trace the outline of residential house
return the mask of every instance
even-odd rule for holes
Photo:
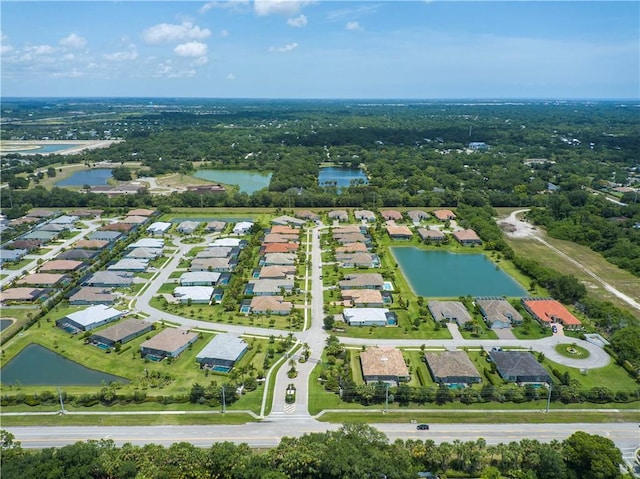
[[[336,254],[336,261],[344,268],[372,268],[381,266],[379,259],[376,254],[365,252],[359,252],[355,253],[346,253]]]
[[[160,360],[167,357],[172,358],[176,358],[192,344],[196,342],[199,336],[196,333],[181,329],[168,328],[161,331],[150,339],[142,343],[140,347],[142,357],[150,356]]]
[[[245,247],[247,243],[245,240],[238,238],[218,238],[208,245],[210,247],[216,247],[220,246],[225,247],[237,247],[241,249]]]
[[[120,222],[127,224],[141,225],[147,222],[149,219],[148,217],[137,215],[133,215],[131,216],[127,216]]]
[[[233,233],[237,235],[244,235],[248,234],[253,226],[254,223],[249,221],[240,221],[235,224],[233,228]]]
[[[457,323],[461,327],[470,322],[474,320],[473,319],[462,302],[456,301],[442,301],[432,300],[428,302],[428,307],[435,321],[440,321],[444,320]]]
[[[125,271],[142,272],[146,271],[149,265],[149,261],[147,259],[133,258],[124,258],[107,267],[107,270],[112,271]]]
[[[200,365],[201,368],[208,368],[218,371],[227,371],[231,370],[247,351],[248,347],[247,343],[240,338],[232,334],[226,333],[216,335],[196,356],[196,360]]]
[[[29,252],[38,249],[42,246],[43,242],[42,240],[30,239],[32,240],[15,240],[10,243],[5,247],[8,249],[24,249]]]
[[[377,307],[384,307],[384,301],[382,293],[380,290],[368,289],[354,289],[352,290],[341,290],[341,295],[343,300],[353,307],[360,308],[364,307],[368,308]]]
[[[352,253],[361,252],[367,252],[368,248],[366,244],[361,242],[356,242],[352,243],[347,243],[342,246],[336,248],[335,251],[336,254]]]
[[[56,239],[60,234],[56,232],[36,230],[22,236],[21,239],[26,240],[39,240],[43,242],[43,243],[47,243],[52,241]]]
[[[110,243],[118,240],[123,237],[122,233],[118,231],[95,231],[88,236],[88,240],[99,240],[106,241]]]
[[[367,228],[365,226],[359,225],[350,224],[336,227],[331,229],[332,234],[334,237],[336,236],[354,233],[361,233],[366,232]]]
[[[177,227],[177,231],[180,233],[188,235],[192,235],[196,230],[199,227],[200,223],[196,221],[182,221]]]
[[[543,367],[529,351],[496,351],[492,350],[489,353],[490,360],[496,365],[496,369],[499,374],[504,380],[521,384],[525,383],[542,384],[551,384],[551,377]]]
[[[412,240],[413,234],[407,226],[403,225],[388,224],[386,226],[386,230],[390,238],[396,240]]]
[[[102,226],[98,229],[101,231],[116,231],[124,233],[128,233],[137,228],[137,225],[132,223],[118,222],[114,222]]]
[[[298,227],[302,227],[306,224],[306,220],[300,219],[286,215],[283,215],[278,217],[271,220],[271,223],[275,225],[289,225]]]
[[[320,217],[319,215],[309,210],[299,210],[295,215],[296,217],[310,221],[317,221],[321,218]]]
[[[356,220],[359,220],[367,222],[374,222],[376,221],[376,217],[374,212],[369,210],[355,210],[354,212],[354,216]]]
[[[292,292],[294,285],[294,280],[285,278],[283,279],[259,279],[251,281],[247,284],[244,294],[258,296],[267,296],[282,295],[283,292],[290,293]]]
[[[196,258],[191,262],[190,271],[197,271],[228,272],[232,272],[237,264],[237,259],[226,257],[224,258]]]
[[[381,210],[380,214],[384,220],[389,221],[398,221],[402,220],[402,213],[396,210]]]
[[[181,304],[210,304],[214,293],[214,288],[210,286],[178,286],[173,290],[173,295]]]
[[[334,231],[333,237],[336,242],[342,245],[351,243],[360,242],[365,244],[368,242],[368,238],[362,233],[356,233],[336,234]]]
[[[410,374],[407,366],[401,351],[393,347],[387,346],[385,347],[369,347],[360,353],[360,360],[363,376],[365,383],[371,383],[384,382],[395,386],[401,382],[408,382],[410,379]]]
[[[386,326],[390,324],[396,324],[395,315],[386,308],[345,308],[343,311],[343,317],[345,322],[350,326]]]
[[[128,212],[126,216],[138,216],[149,217],[154,215],[155,214],[155,210],[143,209],[133,209]]]
[[[109,245],[109,241],[105,240],[78,240],[73,246],[73,248],[88,249],[95,250],[99,250],[104,248]]]
[[[290,302],[284,301],[283,296],[273,295],[275,296],[254,296],[249,303],[249,310],[251,314],[266,314],[289,315],[294,305]]]
[[[127,249],[145,248],[162,250],[164,247],[164,239],[158,238],[141,238],[135,242],[128,245]]]
[[[88,262],[100,253],[98,250],[84,249],[70,249],[59,254],[55,259],[64,260],[86,261]]]
[[[46,290],[41,288],[25,287],[18,287],[14,288],[10,288],[0,291],[0,303],[3,305],[7,305],[13,303],[32,303],[40,299],[46,295]]]
[[[263,256],[261,262],[261,266],[278,265],[295,265],[297,257],[296,254],[288,253],[268,253]]]
[[[475,151],[484,151],[489,149],[489,145],[488,145],[484,142],[471,142],[468,144],[468,148]]]
[[[72,313],[56,321],[56,325],[67,332],[76,333],[82,331],[89,331],[109,323],[115,321],[124,315],[124,312],[101,304],[91,306],[83,310]]]
[[[440,210],[437,210],[433,211],[433,215],[439,220],[444,222],[449,220],[453,220],[457,218],[456,217],[455,213],[450,210],[444,209]]]
[[[454,351],[428,352],[424,355],[426,362],[428,368],[434,381],[439,384],[462,384],[467,385],[481,382],[481,377],[476,368],[465,351]]]
[[[80,218],[93,218],[101,216],[101,215],[104,211],[100,209],[78,209],[80,210],[75,210],[70,213],[69,214],[69,215],[74,216],[76,216]]]
[[[32,273],[18,280],[17,284],[23,285],[27,285],[35,287],[44,287],[51,288],[68,281],[68,277],[64,274],[44,273]]]
[[[434,230],[423,228],[418,228],[417,231],[423,241],[427,241],[440,242],[445,240],[445,234],[438,230]]]
[[[475,232],[474,230],[470,229],[464,229],[462,230],[454,231],[452,234],[453,236],[461,245],[466,246],[481,245],[482,241]]]
[[[125,256],[127,258],[132,259],[153,260],[158,258],[163,255],[163,250],[160,248],[134,248],[129,251]]]
[[[272,265],[268,266],[265,266],[260,269],[258,273],[258,279],[279,279],[290,278],[295,276],[296,270],[295,266],[291,265]]]
[[[330,211],[328,214],[328,218],[335,221],[342,222],[348,222],[349,218],[347,211],[343,210],[333,210],[335,211]]]
[[[339,287],[341,290],[350,289],[369,289],[384,290],[384,281],[382,275],[378,273],[361,273],[359,274],[350,274],[345,276],[345,279],[338,282]]]
[[[118,344],[124,344],[148,332],[153,331],[154,327],[152,323],[133,318],[128,318],[93,334],[89,340],[92,344],[101,345],[112,348]]]
[[[275,225],[270,228],[269,233],[284,235],[293,235],[297,237],[300,235],[300,229],[291,227],[287,225]]]
[[[260,253],[264,255],[264,254],[275,253],[295,253],[299,247],[299,243],[271,243],[267,244],[263,244],[260,249]]]
[[[58,260],[54,259],[49,261],[45,263],[39,267],[38,271],[42,273],[71,273],[80,270],[84,264],[83,261],[65,260]]]
[[[287,234],[271,233],[267,233],[264,238],[262,242],[264,245],[272,243],[291,243],[289,242],[297,243],[299,240],[299,236],[296,234]]]
[[[531,314],[534,319],[544,326],[551,327],[553,323],[558,323],[562,324],[563,328],[570,330],[577,330],[582,328],[581,321],[572,314],[559,302],[551,298],[523,298],[521,301],[527,311]]]
[[[195,258],[237,258],[241,250],[237,247],[224,247],[220,246],[218,247],[211,247],[197,253]]]
[[[134,273],[126,271],[98,271],[85,281],[85,285],[99,287],[110,287],[119,288],[128,287],[133,283]]]
[[[218,282],[222,273],[217,272],[201,271],[195,272],[186,272],[181,275],[179,279],[179,284],[182,286],[215,286]]]
[[[162,236],[168,232],[172,225],[172,223],[168,222],[154,222],[146,229],[147,233],[154,236]]]
[[[208,222],[205,228],[205,231],[209,233],[219,233],[223,231],[226,225],[226,221],[210,221],[212,222]]]
[[[16,263],[20,261],[24,256],[28,254],[28,249],[0,249],[0,265],[6,263]]]
[[[427,212],[420,210],[410,210],[405,213],[414,224],[418,224],[422,221],[427,220],[431,217],[430,216]]]
[[[508,328],[522,324],[523,318],[521,314],[504,298],[488,297],[479,297],[474,300],[481,313],[486,324],[492,329],[501,329]]]

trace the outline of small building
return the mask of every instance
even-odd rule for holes
[[[343,311],[343,317],[345,322],[350,326],[379,326],[384,327],[390,324],[395,324],[395,315],[385,308],[345,308]]]
[[[112,271],[124,271],[143,272],[147,270],[148,266],[148,259],[130,258],[126,258],[126,257],[113,264],[107,267],[107,270]]]
[[[42,240],[33,239],[29,240],[19,239],[21,240],[15,240],[10,243],[5,247],[8,249],[24,249],[30,252],[31,251],[38,249],[42,246],[43,242]]]
[[[69,314],[63,318],[56,321],[56,325],[67,332],[74,333],[82,331],[89,331],[109,323],[115,321],[124,315],[124,312],[101,304],[88,307],[86,309]]]
[[[223,231],[226,225],[226,221],[210,221],[212,222],[208,222],[205,228],[205,231],[211,233],[219,233]]]
[[[401,382],[408,382],[410,379],[409,371],[401,351],[393,347],[369,347],[360,353],[360,360],[363,376],[365,383],[373,383],[382,382],[396,385]]]
[[[182,286],[215,286],[218,282],[222,273],[217,272],[201,271],[195,272],[186,272],[181,275],[179,279],[179,284]]]
[[[39,272],[46,273],[68,273],[80,270],[84,264],[82,261],[66,260],[50,260],[39,267]]]
[[[45,243],[47,243],[55,239],[59,236],[59,232],[36,230],[22,236],[21,239],[26,240],[40,240]]]
[[[378,307],[380,308],[384,306],[384,301],[382,293],[380,290],[370,289],[354,289],[352,290],[341,290],[341,295],[343,300],[350,303],[354,307],[359,308],[368,307],[366,308],[374,307]]]
[[[161,331],[150,339],[142,343],[140,347],[141,355],[145,357],[149,356],[153,359],[161,360],[165,358],[176,358],[192,344],[196,342],[199,334],[181,329],[168,328]]]
[[[39,209],[31,209],[27,215],[28,216],[36,218],[47,218],[58,215],[60,212],[55,210]]]
[[[539,362],[535,358],[532,353],[525,351],[495,351],[491,350],[489,354],[490,359],[495,363],[497,372],[504,380],[521,384],[525,383],[542,384],[551,384],[551,377]]]
[[[249,303],[249,312],[252,314],[266,314],[289,315],[293,307],[293,303],[284,300],[283,296],[273,295],[275,296],[254,296]]]
[[[280,295],[284,292],[288,293],[292,292],[294,285],[294,280],[285,278],[283,279],[258,279],[248,283],[245,290],[245,294],[257,296],[273,296]]]
[[[110,348],[115,347],[116,343],[124,344],[148,332],[152,331],[154,327],[152,323],[133,318],[128,318],[104,329],[92,335],[89,340],[92,344],[99,345],[103,345]]]
[[[354,233],[362,233],[367,231],[366,226],[351,224],[340,226],[331,229],[332,235],[335,237],[342,235]]]
[[[262,242],[264,245],[274,243],[288,243],[292,242],[295,243],[299,242],[299,236],[297,233],[293,234],[289,234],[275,233],[267,233],[264,238]]]
[[[63,283],[69,280],[67,276],[63,274],[49,273],[33,273],[26,276],[18,280],[17,284],[23,285],[27,285],[37,287],[47,287],[51,288]]]
[[[394,210],[381,210],[380,214],[384,220],[389,221],[399,221],[403,219],[402,214],[400,211]]]
[[[32,303],[38,300],[44,296],[47,290],[41,288],[23,287],[17,287],[15,288],[9,288],[0,292],[0,303],[4,305],[15,303]]]
[[[410,210],[405,213],[414,224],[418,224],[422,221],[427,220],[431,217],[430,216],[427,212],[420,210]]]
[[[306,220],[301,219],[293,217],[286,215],[282,215],[271,220],[271,223],[275,225],[289,225],[298,227],[302,227],[306,224]]]
[[[69,297],[69,304],[74,306],[79,305],[90,305],[97,304],[110,305],[114,303],[116,299],[116,297],[109,288],[103,287],[81,287]]]
[[[200,223],[196,221],[182,221],[177,227],[177,231],[183,234],[190,235],[192,235],[199,226]]]
[[[73,211],[69,213],[70,215],[79,217],[84,218],[93,218],[98,217],[102,214],[104,210],[100,209],[79,209]]]
[[[168,222],[154,222],[146,229],[147,233],[154,236],[162,236],[168,232],[172,225],[172,223]]]
[[[364,234],[359,232],[357,233],[337,233],[333,232],[333,237],[336,242],[342,245],[352,243],[360,242],[364,244],[368,243],[368,238]]]
[[[196,356],[196,361],[200,363],[200,368],[209,368],[213,370],[227,372],[233,368],[246,352],[248,348],[247,342],[232,334],[225,333],[216,335]]]
[[[565,328],[569,330],[577,330],[582,328],[581,321],[572,314],[558,301],[550,298],[523,298],[522,303],[527,311],[532,315],[534,319],[544,326],[549,327],[554,323],[560,323]]]
[[[210,304],[214,293],[214,288],[210,286],[179,286],[174,289],[173,295],[181,304]]]
[[[118,240],[123,237],[122,233],[118,231],[95,231],[88,236],[88,240],[97,240],[106,241],[110,243]]]
[[[524,321],[522,316],[505,298],[483,297],[475,298],[475,302],[481,313],[486,324],[492,329],[502,329],[520,325]]]
[[[433,215],[439,220],[444,222],[445,221],[457,219],[455,213],[450,210],[444,209],[441,210],[437,210],[433,211]]]
[[[468,144],[468,148],[474,151],[484,151],[489,149],[489,145],[488,145],[484,142],[471,142]]]
[[[156,238],[141,238],[135,242],[128,245],[127,249],[145,248],[162,250],[164,247],[164,239]]]
[[[382,290],[384,287],[384,281],[382,275],[378,273],[362,273],[360,274],[352,274],[346,275],[344,280],[339,281],[338,285],[340,289],[371,289]]]
[[[465,246],[482,245],[482,240],[478,236],[474,230],[470,229],[464,229],[462,230],[454,231],[452,234],[453,236],[461,245]]]
[[[300,235],[300,229],[292,227],[288,225],[274,225],[269,229],[269,233],[279,234],[284,235],[293,235],[297,237]]]
[[[347,211],[343,210],[333,210],[335,211],[330,211],[328,214],[328,218],[335,221],[342,222],[348,222],[349,218]]]
[[[37,231],[41,231],[52,232],[59,234],[65,231],[73,229],[73,225],[47,223],[37,228]]]
[[[440,321],[444,320],[457,323],[461,327],[473,320],[463,303],[458,301],[442,301],[432,300],[428,302],[428,307],[435,321]]]
[[[390,224],[386,226],[386,230],[390,238],[396,240],[412,240],[413,234],[409,228],[404,225],[400,225]]]
[[[370,223],[370,222],[374,222],[376,221],[376,217],[374,212],[369,210],[355,210],[354,212],[354,216],[356,220],[359,220],[364,221]]]
[[[428,352],[424,355],[428,368],[433,379],[436,383],[443,384],[473,384],[481,382],[481,376],[472,362],[464,351],[444,351],[440,352]]]
[[[112,287],[117,288],[128,287],[133,283],[134,273],[126,271],[97,271],[85,281],[85,285],[97,287]]]
[[[434,230],[423,228],[418,228],[417,231],[423,241],[427,241],[440,242],[445,240],[445,234],[438,230]]]

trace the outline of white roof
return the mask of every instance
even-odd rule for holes
[[[196,355],[196,360],[209,359],[207,358],[233,361],[237,360],[247,347],[247,344],[240,338],[231,334],[226,333],[217,335]]]
[[[233,229],[234,232],[243,232],[248,230],[253,226],[253,222],[243,221],[237,223],[236,224]]]
[[[236,247],[240,246],[240,245],[242,241],[240,238],[219,238],[209,244],[210,247],[225,246]]]
[[[168,222],[154,222],[147,228],[147,232],[148,231],[164,232],[170,229],[172,225],[172,223]]]
[[[134,243],[130,244],[127,248],[131,249],[136,248],[164,248],[164,239],[158,238],[142,238]]]
[[[123,312],[114,308],[109,307],[105,305],[95,305],[81,311],[75,312],[67,315],[66,318],[85,327],[93,324],[119,317],[123,314]]]
[[[112,265],[107,268],[109,270],[145,270],[148,266],[148,259],[136,258],[125,258]]]
[[[187,282],[185,283],[202,282],[208,282],[215,283],[220,279],[221,273],[217,272],[199,271],[197,272],[186,272],[182,274],[179,280],[181,284]]]
[[[173,295],[182,299],[190,299],[194,301],[199,300],[210,300],[213,295],[214,291],[214,287],[204,286],[179,286],[174,289]]]
[[[343,315],[346,322],[351,323],[359,323],[375,321],[387,322],[387,317],[388,309],[380,308],[345,308],[343,311]]]

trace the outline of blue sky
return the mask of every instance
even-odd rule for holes
[[[640,2],[518,1],[289,1],[277,0],[179,1],[20,1],[1,1],[1,96],[135,96],[255,98],[630,98],[640,98]]]

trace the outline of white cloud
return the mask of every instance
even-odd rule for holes
[[[278,53],[285,53],[290,52],[294,50],[299,46],[298,43],[295,42],[281,47],[273,47],[273,46],[269,48],[269,52]]]
[[[235,80],[236,78],[234,74],[233,73],[229,73],[226,77],[227,80]]]
[[[224,29],[220,31],[219,36],[223,38],[228,37],[230,33],[228,30],[227,30]]]
[[[189,43],[180,44],[175,47],[174,51],[178,56],[185,57],[201,57],[207,55],[207,44],[200,42],[187,42]]]
[[[195,76],[196,72],[193,68],[181,69],[175,68],[170,60],[159,64],[156,71],[153,75],[155,77],[178,78],[191,77]]]
[[[0,45],[0,54],[4,55],[9,53],[13,51],[15,49],[10,45],[9,45],[4,44]]]
[[[224,9],[234,11],[242,11],[247,10],[250,4],[249,0],[215,0],[207,3],[199,9],[199,13],[202,14],[208,13],[207,12],[212,9]]]
[[[75,68],[74,68],[70,70],[61,71],[52,73],[52,76],[58,78],[77,78],[84,77],[85,73]]]
[[[200,66],[204,65],[208,63],[208,57],[206,56],[202,56],[198,58],[193,62],[193,65]]]
[[[351,21],[347,23],[345,28],[348,30],[354,31],[356,30],[360,30],[362,29],[358,21]]]
[[[308,22],[307,18],[305,15],[301,14],[300,16],[294,18],[290,18],[287,20],[287,24],[293,27],[300,28],[306,26]]]
[[[56,52],[56,48],[46,44],[41,45],[37,45],[24,47],[25,54],[38,56],[45,55],[50,55]]]
[[[70,35],[59,40],[59,44],[65,47],[75,49],[79,49],[85,47],[87,43],[86,39],[72,32]]]
[[[378,10],[380,5],[374,4],[370,5],[360,6],[357,8],[336,10],[332,11],[327,14],[327,19],[332,20],[337,19],[341,17],[347,16],[351,16],[351,17],[364,15],[374,13]]]
[[[135,47],[131,46],[129,50],[120,51],[112,53],[104,54],[103,56],[106,60],[111,61],[119,62],[126,61],[130,61],[134,60],[138,58],[138,54]]]
[[[150,44],[173,43],[188,40],[203,40],[211,35],[210,29],[202,29],[198,26],[186,21],[181,24],[170,24],[164,23],[155,25],[145,30],[142,35],[145,42]]]
[[[272,14],[278,14],[287,16],[291,16],[297,14],[303,6],[310,4],[313,1],[307,0],[254,0],[254,9],[256,13],[261,16],[264,16]]]

